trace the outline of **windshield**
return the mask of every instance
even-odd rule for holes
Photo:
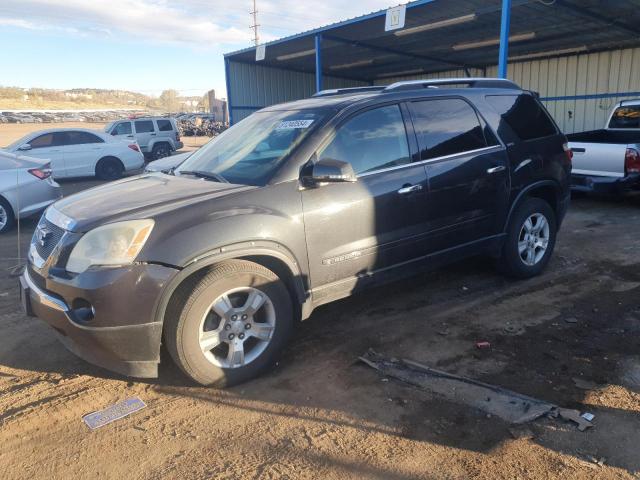
[[[113,126],[116,122],[114,121],[109,123],[104,127],[103,131],[106,133],[109,133]]]
[[[176,170],[176,174],[191,172],[207,172],[221,176],[230,183],[261,186],[266,184],[291,151],[320,124],[324,116],[322,112],[309,110],[297,111],[256,112],[224,132],[192,155]]]

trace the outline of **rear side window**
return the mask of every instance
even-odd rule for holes
[[[90,144],[101,143],[105,143],[102,139],[93,134],[87,132],[75,131],[64,132],[65,139],[63,144],[67,145]]]
[[[409,153],[407,137],[403,119],[398,105],[392,105],[366,111],[353,117],[340,127],[332,141],[319,153],[318,158],[339,160],[351,163],[356,174],[358,174],[409,163]]]
[[[141,133],[145,133],[154,132],[154,128],[153,121],[149,120],[146,120],[142,121],[135,121],[135,129],[137,134]]]
[[[640,105],[636,105],[634,106],[622,106],[616,109],[611,118],[608,128],[621,129],[636,129],[640,128]]]
[[[131,122],[121,122],[115,126],[111,133],[113,135],[127,135],[132,133],[132,131]]]
[[[487,101],[501,116],[518,138],[523,141],[550,136],[558,133],[555,126],[542,106],[530,95],[523,94],[519,95],[494,95],[485,97]]]
[[[167,120],[157,120],[157,124],[159,132],[160,131],[172,131],[173,127],[171,121]]]
[[[425,160],[480,149],[488,146],[481,123],[474,109],[466,101],[459,99],[444,99],[440,100],[430,100],[412,103],[411,108],[415,127],[421,151],[421,159]],[[495,136],[491,135],[491,145],[496,145]]]

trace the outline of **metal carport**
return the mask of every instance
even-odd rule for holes
[[[545,101],[554,104],[550,110],[565,130],[572,131],[595,121],[603,105],[596,105],[594,114],[576,123],[576,117],[586,101],[640,96],[640,37],[637,26],[640,22],[640,0],[419,0],[397,8],[405,20],[403,26],[384,29],[394,11],[380,11],[271,42],[225,55],[228,98],[231,122],[238,121],[257,109],[276,103],[307,97],[319,89],[382,84],[404,79],[462,76],[497,76],[502,73],[525,87],[540,91]]]

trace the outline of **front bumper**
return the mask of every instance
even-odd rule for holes
[[[623,177],[608,177],[577,175],[572,175],[571,180],[571,190],[604,194],[610,194],[614,195],[621,194],[634,190],[640,189],[640,174],[633,174]]]
[[[142,378],[157,378],[157,367],[160,360],[160,348],[162,329],[162,322],[155,321],[155,308],[163,288],[178,270],[156,265],[134,265],[127,267],[88,271],[71,279],[43,278],[29,264],[20,279],[22,308],[28,315],[38,317],[52,327],[63,344],[73,353],[90,363],[124,375]]]

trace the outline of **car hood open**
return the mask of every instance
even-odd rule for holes
[[[53,208],[69,219],[67,229],[78,232],[84,232],[103,224],[124,220],[148,218],[190,203],[209,200],[243,190],[256,188],[256,187],[214,182],[190,177],[179,177],[156,173],[151,173],[125,179],[89,189],[62,199],[54,204]]]

